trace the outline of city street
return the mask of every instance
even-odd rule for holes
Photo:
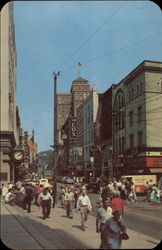
[[[162,239],[162,215],[161,217],[162,211],[162,205],[160,206],[155,206],[155,207],[148,202],[143,202],[144,196],[137,196],[138,201],[137,205],[133,204],[127,204],[125,201],[125,213],[124,218],[127,228],[154,238],[158,240]],[[93,208],[91,213],[94,217],[96,214],[96,212],[99,206],[98,201],[99,203],[99,194],[96,194],[88,192],[92,205]],[[63,186],[63,184],[58,183],[58,191],[60,190],[60,186]]]
[[[124,218],[126,226],[130,229],[135,230],[135,231],[146,235],[158,239],[158,240],[162,238],[162,215],[161,217],[162,211],[162,204],[161,206],[157,206],[155,207],[148,202],[144,202],[142,201],[144,197],[142,196],[138,196],[138,203],[137,205],[133,204],[127,204],[125,201],[125,213]],[[93,215],[97,214],[96,213],[97,207],[96,201],[100,200],[99,199],[99,194],[89,194],[89,196],[93,205]]]
[[[96,233],[95,226],[95,217],[90,215],[89,216],[87,223],[86,231],[85,232],[81,230],[80,218],[80,214],[74,211],[73,219],[66,218],[66,213],[64,209],[58,205],[51,209],[50,218],[42,221],[42,213],[41,208],[34,205],[32,205],[31,214],[26,212],[20,207],[16,206],[12,206],[1,204],[1,238],[3,243],[7,246],[12,249],[98,249],[100,242],[100,235]],[[122,249],[152,249],[160,243],[160,239],[157,239],[138,232],[136,229],[132,230],[127,227],[127,232],[130,238],[129,240],[122,242]]]

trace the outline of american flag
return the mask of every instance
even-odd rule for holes
[[[78,66],[82,66],[83,65],[79,62],[78,61]]]

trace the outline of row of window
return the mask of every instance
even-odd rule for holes
[[[143,111],[142,106],[139,106],[137,109],[137,113],[136,112],[135,114],[133,110],[129,112],[129,126],[132,126],[134,124],[134,120],[136,119],[134,119],[137,114],[137,123],[138,122],[139,122],[143,120]]]
[[[136,97],[142,94],[143,90],[142,82],[138,82],[136,88]],[[134,88],[133,88],[129,90],[129,98],[128,96],[129,101],[133,100],[135,96],[135,92],[134,94],[135,90]]]
[[[143,132],[141,131],[137,133],[138,141],[138,145],[139,147],[143,145]],[[129,145],[132,150],[134,147],[134,134],[130,134],[129,137]]]
[[[118,153],[121,154],[124,152],[126,146],[125,145],[125,137],[123,136],[121,137],[119,137],[118,142],[116,140],[116,144],[119,144],[118,145]],[[138,147],[142,146],[143,144],[143,133],[144,132],[140,131],[137,133],[138,143]],[[135,145],[134,144],[134,139],[135,135],[133,133],[129,135],[129,148],[132,149],[133,149]],[[116,149],[117,149],[117,145],[116,145]]]

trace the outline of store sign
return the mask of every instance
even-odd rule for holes
[[[76,121],[76,117],[73,117],[71,121],[71,136],[72,138],[76,138],[77,134],[76,132],[77,132],[76,126],[77,127]]]
[[[162,167],[162,157],[147,157],[147,167]]]

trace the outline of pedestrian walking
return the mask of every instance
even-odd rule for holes
[[[51,195],[48,190],[48,188],[44,188],[44,190],[42,194],[41,192],[38,198],[38,203],[41,204],[42,208],[43,221],[44,220],[47,218],[49,218],[50,213],[51,209],[51,202],[53,202],[53,199]]]
[[[104,200],[111,197],[111,193],[110,186],[107,184],[104,189],[103,189],[101,194],[102,202],[104,202]]]
[[[130,201],[131,185],[131,182],[127,180],[125,183],[126,194],[126,198],[128,205]]]
[[[33,199],[34,193],[34,191],[31,184],[26,184],[25,187],[25,196],[23,202],[23,210],[28,212],[29,214],[31,211],[31,203]]]
[[[54,208],[55,206],[55,195],[58,195],[54,193],[56,192],[55,191],[54,187],[51,187],[49,190],[50,195],[51,194],[53,201],[52,203],[51,201],[51,207]]]
[[[121,249],[121,241],[122,243],[121,237],[121,233],[126,233],[126,227],[125,227],[123,219],[121,218],[121,214],[119,210],[114,210],[112,213],[113,216],[109,218],[103,226],[103,232],[105,235],[106,241],[106,245],[103,247],[106,249]]]
[[[69,187],[67,192],[65,192],[65,199],[66,213],[67,217],[71,218],[72,220],[73,216],[73,209],[75,200],[74,199],[74,194],[75,193],[71,192],[71,187],[70,189]]]
[[[161,192],[160,187],[158,187],[157,194],[157,205],[160,205],[161,201],[160,202]]]
[[[76,185],[74,195],[75,202],[74,207],[75,209],[77,206],[77,201],[80,195],[80,189],[78,185]]]
[[[157,203],[157,193],[158,189],[155,184],[154,184],[152,188],[151,195],[150,196],[151,204],[155,206]]]
[[[86,194],[86,191],[84,190],[82,190],[82,192],[78,199],[77,204],[77,211],[80,211],[81,217],[81,222],[82,230],[85,231],[85,226],[86,222],[88,219],[88,215],[91,210],[92,210],[92,206],[89,198]]]
[[[102,207],[98,209],[96,219],[96,232],[99,233],[100,231],[101,243],[99,248],[102,249],[104,249],[104,247],[106,244],[106,240],[105,235],[103,231],[103,226],[110,217],[112,217],[112,208],[110,206],[111,202],[110,199],[105,199]]]
[[[60,206],[61,204],[64,208],[65,202],[65,190],[63,186],[61,186],[60,196],[59,201],[60,199]]]
[[[150,191],[149,184],[147,181],[145,187],[144,185],[145,191],[144,190],[145,197],[143,201],[150,201]]]
[[[120,197],[123,201],[126,200],[126,191],[124,182],[122,182],[121,187],[119,189],[120,193]]]
[[[111,202],[112,205],[111,205],[113,212],[115,210],[119,210],[122,216],[124,215],[124,203],[122,199],[120,197],[120,193],[118,192],[117,191],[114,195],[114,197]]]
[[[135,186],[133,182],[131,182],[131,192],[133,196],[132,198],[135,204],[137,204],[137,198]]]

